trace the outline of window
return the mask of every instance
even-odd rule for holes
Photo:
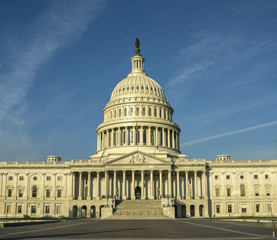
[[[254,175],[254,179],[258,179],[258,175]]]
[[[22,213],[22,205],[18,205],[17,209],[17,213],[20,214]]]
[[[228,207],[227,211],[228,209],[228,213],[232,213],[232,205],[230,204],[228,204],[227,209]]]
[[[12,189],[8,189],[8,197],[12,197]]]
[[[56,214],[61,214],[61,205],[57,205],[56,208]]]
[[[51,193],[50,190],[51,189],[46,189],[46,198],[49,198]]]
[[[259,186],[254,186],[254,188],[255,196],[259,196]]]
[[[226,179],[230,179],[230,175],[226,175]]]
[[[45,208],[45,214],[50,214],[50,205],[46,205]]]
[[[268,179],[269,177],[270,176],[266,174],[265,177],[265,179]]]
[[[51,179],[51,176],[47,176],[46,179],[48,181],[52,180]]]
[[[37,179],[36,175],[35,177],[34,175],[33,180],[36,181]]]
[[[231,188],[227,188],[227,196],[230,197],[231,195]]]
[[[62,192],[61,188],[60,190],[59,188],[57,191],[57,198],[61,198]]]
[[[62,176],[58,176],[57,179],[58,181],[62,181]]]
[[[257,213],[260,212],[260,204],[256,204],[256,211]]]
[[[268,185],[266,188],[266,196],[270,196],[270,187]]]
[[[24,180],[24,176],[19,176],[19,180],[21,181]]]
[[[240,194],[241,196],[245,196],[245,186],[246,185],[242,184],[240,186]]]
[[[32,205],[31,208],[31,214],[36,214],[36,206]]]
[[[216,205],[216,213],[220,213],[220,205]]]
[[[240,175],[240,179],[244,179],[244,176],[242,175]]]
[[[6,213],[9,214],[11,213],[11,205],[7,205],[6,208]]]
[[[220,195],[220,189],[219,188],[215,188],[215,193],[216,197],[219,197]]]
[[[241,213],[246,213],[247,211],[247,210],[246,206],[242,206],[241,211],[243,212]]]
[[[143,107],[142,110],[142,114],[140,115],[145,116],[145,107]]]
[[[37,188],[38,187],[34,186],[32,188],[32,197],[37,197]]]
[[[215,175],[215,179],[217,180],[219,176],[217,175]]]
[[[146,144],[146,130],[143,130],[143,144]]]
[[[271,203],[267,203],[266,207],[267,205],[267,212],[272,212],[272,207]]]
[[[8,179],[9,180],[13,180],[13,176],[9,176]]]
[[[149,106],[148,111],[148,116],[151,116],[151,108]]]
[[[23,197],[23,189],[19,189],[18,194],[19,199],[20,198]]]

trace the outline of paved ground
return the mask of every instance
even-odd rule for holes
[[[56,223],[50,223],[38,225],[19,226],[0,229],[0,239],[79,239],[114,239],[156,239],[214,239],[252,239],[272,239],[272,229],[256,223],[236,223],[219,221],[185,219],[181,220],[75,220]]]

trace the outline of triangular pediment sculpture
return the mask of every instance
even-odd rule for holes
[[[157,165],[168,165],[172,164],[170,162],[159,158],[153,155],[148,154],[140,151],[135,151],[137,152],[133,152],[120,157],[106,162],[106,165],[150,165],[148,164]]]

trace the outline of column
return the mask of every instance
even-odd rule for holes
[[[0,173],[1,178],[0,189],[0,197],[4,196],[3,195],[3,173]]]
[[[171,170],[168,170],[168,191],[169,197],[172,197],[172,189],[171,174]]]
[[[182,198],[180,196],[180,175],[179,177],[180,173],[179,171],[176,172],[177,176],[176,183],[177,187],[176,185],[177,189],[177,199],[178,199]]]
[[[146,144],[151,145],[151,128],[149,125],[148,130],[148,143]]]
[[[144,188],[144,170],[141,170],[141,199],[145,199]]]
[[[53,173],[54,182],[53,191],[53,196],[55,200],[56,198],[56,177],[57,173]]]
[[[72,199],[75,199],[75,181],[76,177],[74,171],[72,174]]]
[[[137,143],[137,135],[136,128],[137,127],[133,126],[133,144],[131,145],[136,145]],[[135,110],[134,111],[135,113]]]
[[[159,173],[159,181],[160,195],[161,199],[163,196],[163,189],[162,174],[162,170],[160,170]]]
[[[156,132],[155,136],[156,134],[155,141],[155,145],[158,146],[159,145],[158,138],[158,127],[155,128],[155,134]]]
[[[91,173],[92,172],[88,171],[88,191],[87,200],[91,200]],[[86,210],[89,211],[89,209]]]
[[[126,172],[124,169],[123,173],[123,177],[122,188],[122,197],[125,201],[126,197]]]
[[[125,141],[124,145],[127,145],[128,143],[128,132],[127,127],[125,127],[125,131],[123,139],[124,139],[125,136]]]
[[[186,180],[185,178],[186,190],[186,199],[189,199],[189,179],[188,174],[189,176],[189,171],[185,171],[185,176]]]
[[[153,176],[153,170],[150,170],[150,199],[154,199],[154,191]]]
[[[207,193],[206,178],[206,173],[204,170],[202,173],[202,197],[205,198],[207,197]]]
[[[29,177],[29,173],[25,173],[26,177],[26,199],[29,199],[29,185],[30,181]],[[6,178],[5,184],[7,184],[7,174],[5,174],[5,178]],[[6,197],[6,185],[4,189],[5,190],[4,194],[5,193],[4,197],[5,195]]]
[[[172,143],[171,144],[172,148],[175,148],[174,141],[174,132],[175,134],[174,130],[172,130],[171,135],[171,139]]]
[[[117,172],[115,169],[114,174],[114,183],[113,181],[114,185],[113,187],[114,193],[113,194],[116,198],[117,196]]]
[[[45,198],[45,177],[46,173],[42,173],[42,187],[41,194],[43,201]]]
[[[168,141],[167,139],[168,143],[167,146],[170,147],[170,129],[169,128],[167,129],[168,135],[167,133]]]
[[[163,139],[163,145],[165,148],[166,144],[166,133],[165,128],[162,128],[163,136],[162,135]]]
[[[100,172],[97,172],[97,188],[96,199],[99,199],[100,197]]]
[[[82,172],[79,172],[79,189],[78,200],[82,200]]]
[[[18,184],[18,173],[15,173],[15,196],[14,194],[15,198],[16,200],[17,198]]]
[[[109,188],[108,190],[109,186],[109,176],[108,171],[105,171],[105,189],[106,187],[105,192],[106,198],[110,197],[109,196]]]
[[[197,179],[197,171],[194,171],[194,199],[198,198],[198,194]]]
[[[132,176],[131,191],[131,199],[135,199],[135,197],[134,194],[135,196],[134,192],[135,178],[135,172],[136,171],[132,170]]]

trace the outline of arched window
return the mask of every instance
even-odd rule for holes
[[[119,117],[121,117],[121,109],[119,109]]]
[[[151,116],[151,108],[149,106],[148,111],[148,116]]]
[[[38,187],[34,186],[32,188],[32,197],[37,197],[37,188]]]
[[[240,190],[241,196],[245,196],[246,195],[245,190],[245,185],[243,184],[240,185]]]
[[[145,116],[145,107],[143,107],[142,110],[142,116]]]
[[[136,110],[136,115],[139,116],[139,107],[137,107]]]
[[[154,117],[156,117],[157,113],[157,109],[155,107],[154,109]]]
[[[133,116],[133,108],[131,107],[130,111],[130,115]]]
[[[161,119],[162,117],[162,109],[160,107],[159,116]]]
[[[116,110],[114,110],[114,118],[116,118]]]
[[[124,115],[126,118],[127,114],[127,108],[124,108]]]

